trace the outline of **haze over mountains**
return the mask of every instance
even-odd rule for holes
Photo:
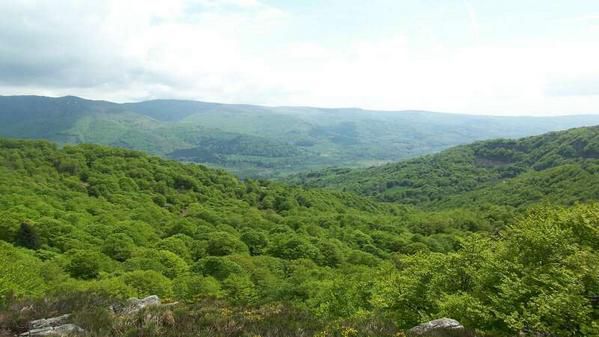
[[[352,108],[326,109],[306,107],[267,107],[250,105],[210,103],[194,101],[162,100],[120,104],[104,101],[94,101],[71,96],[56,98],[37,96],[0,96],[0,136],[20,138],[48,139],[60,143],[96,143],[140,150],[178,160],[189,161],[225,168],[241,176],[274,177],[333,166],[361,167],[395,161],[442,150],[452,146],[485,139],[522,137],[575,127],[599,124],[599,115],[551,117],[499,117],[466,115],[419,111],[371,111]]]

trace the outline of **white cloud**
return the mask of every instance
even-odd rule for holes
[[[467,10],[470,22],[470,24],[473,34],[478,41],[480,38],[480,27],[477,13],[471,3],[467,0],[463,0],[465,6]]]
[[[599,21],[599,15],[586,15],[582,16],[576,17],[571,20],[575,21]]]
[[[35,93],[49,95],[75,94],[87,97],[123,101],[153,98],[183,98],[230,102],[283,105],[350,106],[385,109],[424,109],[473,113],[510,114],[544,114],[599,113],[599,96],[588,88],[595,83],[587,74],[599,74],[599,47],[581,38],[567,41],[530,41],[526,44],[481,44],[468,47],[439,44],[424,47],[406,32],[378,38],[354,38],[348,45],[334,47],[317,40],[284,38],[295,15],[254,0],[155,0],[57,1],[28,0],[0,4],[0,10],[6,19],[0,22],[0,94]],[[470,6],[471,25],[478,31],[476,14]],[[555,93],[568,88],[567,96]]]

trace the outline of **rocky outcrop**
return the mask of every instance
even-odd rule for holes
[[[63,315],[51,318],[47,318],[36,320],[29,322],[29,325],[30,329],[39,329],[59,326],[65,324],[69,321],[71,315],[70,314],[67,314]]]
[[[71,336],[84,333],[85,330],[74,324],[69,323],[71,315],[69,313],[61,316],[36,320],[29,322],[29,331],[21,334],[20,337],[32,337],[55,336]],[[133,298],[128,300],[125,305],[115,305],[111,306],[113,313],[118,316],[125,316],[132,315],[150,306],[161,305],[161,302],[158,296],[154,295],[141,299]]]
[[[78,334],[84,333],[84,330],[78,326],[73,324],[64,324],[59,326],[34,329],[20,335],[24,337],[33,337],[54,336],[72,336]]]
[[[458,337],[464,337],[471,336],[459,322],[453,319],[447,318],[441,318],[421,324],[412,328],[408,331],[407,335],[411,337]]]
[[[20,336],[25,337],[59,336],[75,335],[84,332],[84,330],[78,326],[73,324],[67,323],[70,318],[70,314],[65,314],[57,317],[40,319],[29,322],[29,331],[21,334]]]
[[[150,306],[161,305],[160,297],[154,295],[141,299],[133,298],[129,299],[127,303],[123,306],[112,306],[111,308],[114,313],[121,315],[129,315],[134,314]]]

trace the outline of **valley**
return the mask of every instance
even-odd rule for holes
[[[598,127],[586,127],[515,140],[493,140],[455,147],[440,153],[374,168],[318,171],[290,177],[295,186],[267,180],[240,179],[223,170],[165,159],[126,149],[87,144],[59,146],[47,141],[0,139],[0,325],[7,333],[24,331],[26,321],[74,312],[69,318],[76,328],[93,335],[127,336],[126,331],[145,331],[143,336],[225,336],[279,332],[287,336],[318,335],[395,336],[432,317],[452,317],[477,334],[487,336],[511,336],[524,328],[564,336],[591,335],[596,332],[598,275],[599,212]],[[110,311],[114,305],[127,306],[126,298],[158,296],[166,305],[121,317]]]
[[[214,167],[226,169],[240,176],[256,178],[281,178],[291,174],[333,167],[364,167],[391,162],[437,152],[453,146],[486,139],[523,137],[569,128],[599,124],[599,115],[552,117],[501,117],[462,115],[420,111],[371,111],[351,108],[329,109],[302,107],[269,107],[249,105],[209,103],[194,101],[160,100],[120,104],[104,101],[94,101],[71,96],[56,98],[37,96],[0,96],[0,136],[8,137],[52,140],[61,144],[93,143],[144,151],[167,158],[204,164]]]

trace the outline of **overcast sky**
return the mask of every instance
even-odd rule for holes
[[[419,109],[452,112],[506,115],[545,115],[599,113],[599,0],[189,0],[0,0],[0,94],[74,95],[122,102],[159,98],[180,98],[222,102],[276,105],[305,105],[329,107],[357,107],[392,110]]]

